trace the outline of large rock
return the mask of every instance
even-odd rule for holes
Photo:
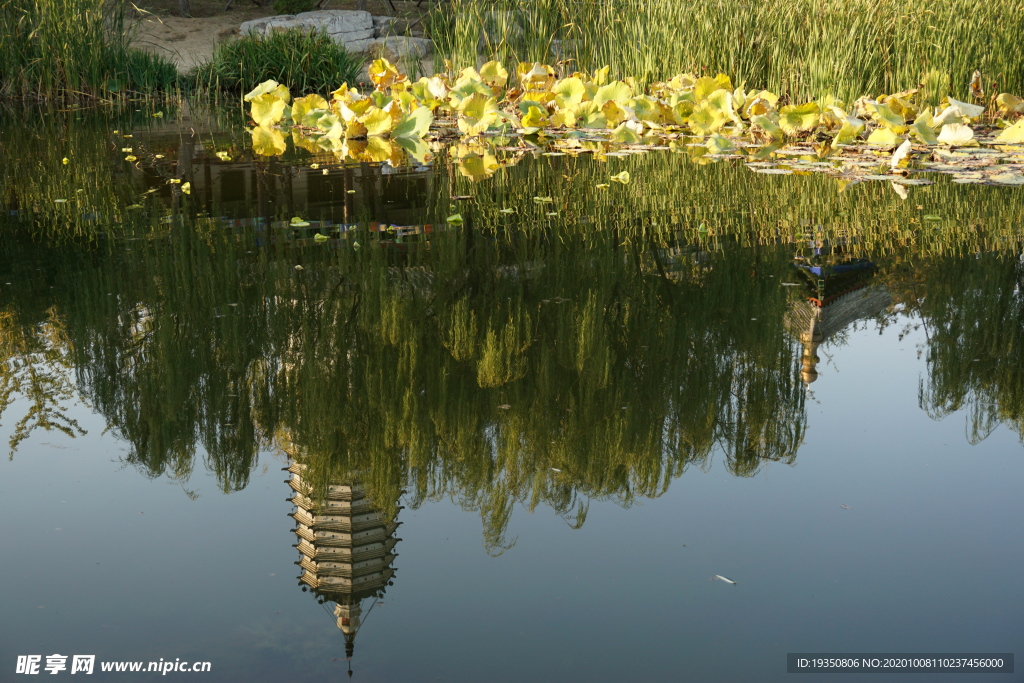
[[[365,51],[373,57],[384,57],[398,66],[402,61],[415,60],[421,60],[433,54],[434,45],[430,39],[400,36],[390,36],[382,38],[378,38],[368,41]]]
[[[362,52],[366,50],[367,43],[374,38],[374,28],[372,15],[364,11],[334,10],[321,10],[292,15],[281,15],[244,22],[238,29],[242,35],[252,33],[262,36],[270,35],[277,31],[290,29],[317,30],[327,34],[336,42],[352,52]]]

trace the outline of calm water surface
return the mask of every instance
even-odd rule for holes
[[[210,661],[209,681],[323,681],[352,676],[362,681],[773,681],[786,679],[786,652],[1019,652],[1024,639],[1020,494],[1024,483],[1023,190],[956,186],[944,180],[900,198],[886,182],[845,189],[827,176],[759,177],[742,167],[672,152],[623,157],[506,155],[497,173],[479,174],[443,149],[431,165],[379,165],[294,150],[272,160],[251,155],[245,133],[225,118],[154,127],[143,113],[41,117],[33,129],[3,125],[4,216],[0,250],[0,434],[10,456],[2,463],[0,680],[12,680],[18,655],[95,655],[98,661]],[[629,186],[595,187],[623,169],[634,178]],[[100,680],[149,680],[156,674],[104,673]]]

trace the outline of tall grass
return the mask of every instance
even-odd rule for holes
[[[296,94],[329,93],[345,82],[354,85],[362,66],[362,59],[350,53],[322,32],[297,30],[278,31],[266,37],[251,35],[219,44],[210,60],[200,65],[190,77],[198,91],[226,89],[246,91],[271,78],[286,85]]]
[[[592,70],[608,64],[616,77],[634,76],[642,85],[683,72],[712,73],[723,72],[750,87],[764,87],[800,100],[830,94],[849,100],[865,94],[881,94],[918,86],[927,70],[934,69],[950,74],[953,94],[966,99],[972,72],[981,70],[987,95],[993,81],[999,91],[1024,92],[1024,61],[1020,55],[1020,40],[1024,33],[1024,0],[785,0],[745,1],[601,0],[586,3],[566,0],[451,0],[438,7],[431,21],[439,62],[446,57],[461,68],[476,63],[478,45],[484,57],[506,62],[567,60],[566,70]]]
[[[0,97],[13,98],[70,99],[99,98],[130,93],[150,93],[173,89],[177,81],[177,70],[169,60],[130,47],[131,31],[126,28],[125,4],[117,1],[91,0],[3,0],[0,4]]]

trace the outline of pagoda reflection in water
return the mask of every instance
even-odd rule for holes
[[[290,515],[296,523],[297,548],[301,554],[297,564],[303,569],[299,579],[304,591],[311,590],[320,604],[334,603],[333,612],[337,626],[344,635],[350,677],[355,637],[365,619],[391,583],[396,569],[391,566],[396,556],[393,549],[400,539],[393,536],[400,523],[376,509],[357,478],[327,486],[326,500],[318,504],[312,486],[302,478],[306,466],[293,461],[287,469],[292,475],[288,482],[294,493],[291,499],[296,508]],[[363,604],[367,600],[370,604],[364,615]]]
[[[892,304],[892,296],[884,286],[872,283],[876,268],[875,264],[866,259],[853,257],[848,252],[844,243],[818,242],[795,256],[793,265],[806,295],[791,304],[786,316],[786,327],[803,343],[801,378],[808,385],[817,379],[818,347],[836,337],[856,321],[875,318]]]

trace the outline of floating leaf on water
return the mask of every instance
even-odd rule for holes
[[[896,149],[890,162],[890,167],[893,169],[897,169],[900,165],[907,157],[911,149],[912,145],[911,141],[907,139]]]
[[[970,127],[957,123],[952,124],[947,124],[943,126],[938,136],[938,141],[943,144],[951,146],[957,146],[965,144],[974,139],[974,131]]]
[[[181,185],[181,192],[187,195],[190,194],[191,188],[190,182],[186,182]]]
[[[138,204],[134,204],[126,207],[127,210],[132,210],[141,209],[145,208],[142,205]]]
[[[455,214],[450,216],[446,219],[447,223],[453,225],[458,226],[463,224],[463,217],[459,214]]]
[[[165,155],[159,154],[155,154],[157,155],[154,155],[156,159],[161,159],[165,158]]]
[[[506,214],[511,214],[515,213],[515,210],[511,208],[504,208],[499,210],[499,213]]]
[[[820,108],[815,101],[801,105],[790,105],[783,107],[779,110],[780,117],[778,125],[787,136],[798,137],[816,129],[820,120]]]
[[[1002,144],[1019,144],[1024,143],[1024,118],[1022,118],[1013,125],[1005,129],[995,138],[994,142]]]
[[[304,270],[304,267],[300,265],[296,265],[295,268],[295,270],[299,270],[300,271]]]
[[[757,168],[753,170],[757,173],[767,174],[784,175],[792,175],[793,171],[790,169],[774,168]]]
[[[929,214],[929,215],[922,216],[925,221],[941,221],[942,219],[943,218],[937,215],[933,215]]]
[[[867,144],[883,147],[894,147],[902,143],[903,139],[891,129],[886,127],[881,127],[873,131],[867,140]]]
[[[55,199],[54,202],[57,203],[63,203],[67,202],[67,199],[59,198],[61,199]]]
[[[550,470],[557,473],[561,473],[562,471],[562,470],[557,468],[551,467]]]
[[[62,161],[62,162],[64,165],[68,165],[69,163],[69,159],[66,157],[64,157]]]
[[[558,213],[556,212],[547,212],[546,216],[547,215],[549,217],[554,217],[558,215]]]
[[[125,157],[125,160],[129,162],[133,162],[137,160],[137,157],[133,155],[129,155]]]
[[[1015,186],[1024,185],[1024,175],[1009,173],[1002,173],[993,176],[989,179],[993,182],[1002,185]]]
[[[169,184],[179,184],[181,183],[181,179],[179,178],[170,178],[168,181]]]
[[[313,238],[315,242],[321,242],[328,241],[329,237],[325,235],[318,233],[316,234],[315,234]]]
[[[714,134],[708,139],[707,148],[711,154],[726,154],[735,150],[734,144],[727,138],[719,134]]]
[[[736,585],[736,582],[721,575],[715,575],[711,580],[719,580],[732,585]]]
[[[552,203],[554,201],[550,196],[546,197],[542,197],[536,196],[532,198],[535,203],[540,204]]]
[[[231,159],[228,152],[224,151],[218,151],[215,155],[223,161],[230,161]]]
[[[597,190],[598,189],[606,189],[610,187],[611,186],[607,183],[601,183],[596,185]]]
[[[618,174],[612,176],[608,179],[621,184],[628,184],[630,181],[630,175],[627,171],[623,171]]]
[[[354,190],[350,190],[352,189],[346,191],[348,192],[346,193],[350,194],[354,194],[357,192]]]

